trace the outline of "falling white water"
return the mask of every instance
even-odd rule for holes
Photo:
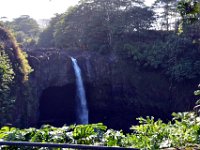
[[[76,80],[76,84],[77,94],[76,92],[77,98],[77,109],[76,107],[77,115],[77,122],[81,124],[88,124],[88,113],[87,102],[86,98],[85,91],[82,79],[81,72],[81,71],[77,63],[77,60],[75,58],[71,57],[72,63],[73,63],[73,67],[75,72]]]

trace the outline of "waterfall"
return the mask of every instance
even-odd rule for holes
[[[76,92],[77,98],[76,96],[77,102],[77,109],[76,107],[77,115],[77,122],[81,124],[88,124],[88,113],[87,102],[86,98],[85,91],[82,79],[81,72],[81,71],[77,63],[77,60],[75,58],[71,57],[72,63],[73,63],[73,67],[75,72],[76,80],[76,90],[77,94]]]

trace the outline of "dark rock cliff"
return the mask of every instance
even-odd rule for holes
[[[166,120],[170,118],[172,112],[185,111],[191,110],[195,100],[193,93],[198,83],[197,81],[186,81],[179,83],[172,83],[166,76],[162,75],[162,71],[150,70],[145,70],[137,66],[134,61],[127,58],[122,58],[115,54],[102,55],[90,52],[73,51],[75,52],[55,50],[39,50],[29,51],[29,61],[34,71],[30,76],[30,80],[33,97],[35,99],[35,103],[31,104],[29,110],[33,114],[30,119],[30,125],[40,125],[45,123],[49,123],[58,126],[65,124],[71,124],[76,122],[75,111],[76,101],[75,103],[76,91],[75,76],[70,57],[71,56],[76,58],[81,69],[88,102],[89,112],[89,123],[102,122],[111,127],[117,129],[128,129],[131,125],[136,123],[135,117],[151,115]]]

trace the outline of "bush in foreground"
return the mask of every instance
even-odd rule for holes
[[[130,147],[144,149],[160,149],[172,147],[175,147],[191,149],[195,148],[199,149],[200,139],[200,118],[196,116],[194,112],[187,112],[183,113],[173,113],[173,118],[171,122],[165,123],[161,120],[155,121],[153,117],[138,118],[140,124],[135,125],[130,128],[132,132],[128,134],[124,134],[123,131],[118,131],[111,129],[107,129],[107,127],[101,123],[96,124],[63,126],[64,127],[58,128],[49,125],[45,125],[38,129],[34,128],[24,129],[17,129],[19,128],[5,126],[1,128],[0,133],[0,139],[7,141],[18,141],[41,142],[62,143],[77,144],[96,145],[111,146]],[[12,146],[12,147],[5,146],[1,146],[1,150],[17,150],[17,147]],[[20,150],[27,150],[31,148],[25,147],[20,147]],[[38,150],[43,148],[35,148],[30,149]]]

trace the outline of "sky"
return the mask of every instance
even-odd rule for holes
[[[78,3],[79,0],[0,0],[1,9],[0,10],[0,18],[5,17],[6,17],[10,20],[14,18],[16,18],[22,15],[28,15],[33,18],[37,20],[42,19],[48,19],[54,16],[54,14],[58,13],[62,13],[66,11],[68,7],[72,6]],[[146,4],[149,5],[155,0],[146,0]]]

